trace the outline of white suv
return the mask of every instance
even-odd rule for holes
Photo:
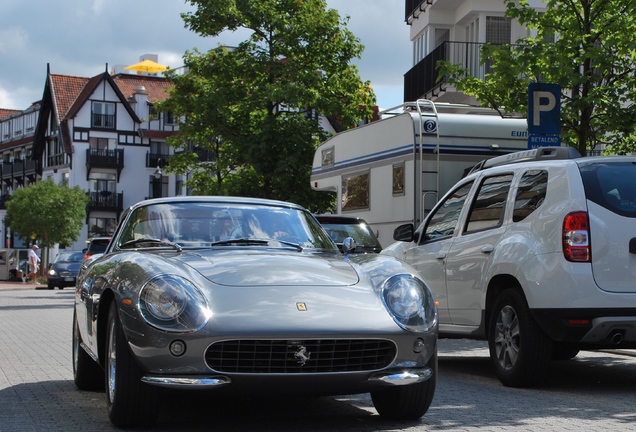
[[[428,282],[438,303],[440,337],[488,339],[491,360],[503,385],[519,387],[532,386],[540,383],[552,359],[571,359],[582,349],[636,348],[636,157],[582,157],[571,147],[547,147],[515,153],[487,160],[476,167],[443,197],[416,231],[411,223],[395,229],[394,237],[398,242],[385,249],[382,253],[397,256],[415,267]]]

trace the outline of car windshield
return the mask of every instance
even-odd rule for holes
[[[289,247],[297,249],[335,249],[334,245],[322,228],[309,213],[296,209],[263,205],[190,202],[153,203],[135,209],[125,220],[115,244],[118,249],[155,247],[168,247],[175,244],[178,248],[220,246],[260,246]]]
[[[81,252],[73,251],[66,251],[64,252],[60,252],[55,261],[56,262],[79,262],[83,261],[85,255]]]
[[[358,246],[373,248],[380,248],[381,246],[369,226],[363,223],[346,223],[322,222],[323,226],[332,239],[337,243],[342,243],[346,237],[352,237]]]

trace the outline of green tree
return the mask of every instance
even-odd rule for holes
[[[158,106],[161,111],[170,111],[186,120],[179,124],[180,134],[170,144],[183,149],[194,147],[214,150],[214,164],[200,164],[195,155],[181,155],[170,160],[170,169],[177,173],[191,172],[198,193],[236,194],[293,201],[316,211],[326,209],[333,200],[332,195],[311,190],[309,181],[314,152],[318,144],[328,137],[321,126],[318,114],[338,118],[343,128],[351,127],[370,114],[376,99],[369,82],[362,82],[352,60],[360,57],[363,47],[355,36],[345,28],[348,18],[342,20],[336,10],[328,9],[325,0],[223,0],[189,0],[197,8],[195,12],[182,15],[187,27],[203,36],[217,36],[226,31],[244,30],[249,37],[234,48],[220,46],[204,54],[196,50],[184,54],[184,64],[189,72],[181,75],[169,71],[166,75],[175,84],[169,98]]]
[[[57,243],[69,244],[77,240],[86,218],[86,207],[89,199],[84,191],[77,186],[72,188],[62,185],[57,185],[51,180],[44,180],[23,188],[15,190],[6,204],[7,208],[3,223],[26,242],[36,239],[45,247],[50,248]]]
[[[443,72],[450,74],[458,90],[473,96],[484,105],[497,109],[502,113],[527,113],[527,87],[530,82],[538,82],[559,84],[562,90],[562,139],[565,144],[575,147],[583,154],[601,144],[609,145],[608,151],[618,154],[636,150],[636,107],[632,102],[636,100],[636,48],[633,37],[636,32],[635,0],[571,0],[567,1],[547,0],[545,12],[536,11],[527,1],[506,1],[507,15],[533,32],[533,36],[520,38],[515,45],[485,45],[482,51],[482,64],[490,65],[491,71],[484,81],[470,76],[470,72],[457,65],[443,64]]]

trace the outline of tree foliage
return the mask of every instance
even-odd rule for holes
[[[458,90],[475,97],[483,104],[504,112],[527,113],[527,84],[534,82],[559,84],[562,90],[562,142],[577,148],[583,154],[605,143],[613,153],[623,153],[636,150],[635,122],[636,114],[632,101],[636,100],[636,46],[633,36],[636,32],[635,0],[547,0],[545,12],[538,11],[526,0],[506,2],[507,16],[516,20],[532,32],[532,36],[520,38],[513,46],[485,45],[482,51],[482,63],[492,67],[485,81],[471,76],[469,72],[457,65],[444,64],[443,71],[450,74]]]
[[[45,247],[53,247],[56,243],[69,244],[77,240],[86,218],[86,207],[89,199],[84,191],[77,186],[72,188],[62,185],[57,185],[51,180],[43,180],[27,187],[15,190],[6,205],[7,209],[4,222],[12,231],[26,242],[36,239]]]
[[[183,55],[187,74],[166,73],[175,86],[169,97],[158,108],[184,118],[179,126],[180,135],[170,143],[183,149],[195,147],[214,151],[214,163],[202,164],[194,153],[184,153],[170,160],[170,169],[177,173],[190,173],[189,186],[196,189],[195,193],[235,194],[293,201],[315,210],[325,210],[332,198],[330,194],[311,191],[309,180],[314,151],[319,143],[327,138],[317,113],[339,119],[342,127],[350,127],[371,114],[375,96],[368,82],[361,82],[356,66],[350,62],[361,55],[363,48],[359,41],[346,27],[347,19],[342,19],[334,9],[327,9],[325,0],[264,0],[260,1],[236,0],[189,0],[197,11],[182,15],[188,28],[204,36],[219,36],[222,32],[241,30],[248,34],[248,38],[232,48],[220,46],[205,53],[194,50]]]

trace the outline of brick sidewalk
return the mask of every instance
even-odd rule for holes
[[[47,285],[43,284],[27,283],[7,281],[0,281],[0,290],[14,290],[37,289],[47,289]]]

